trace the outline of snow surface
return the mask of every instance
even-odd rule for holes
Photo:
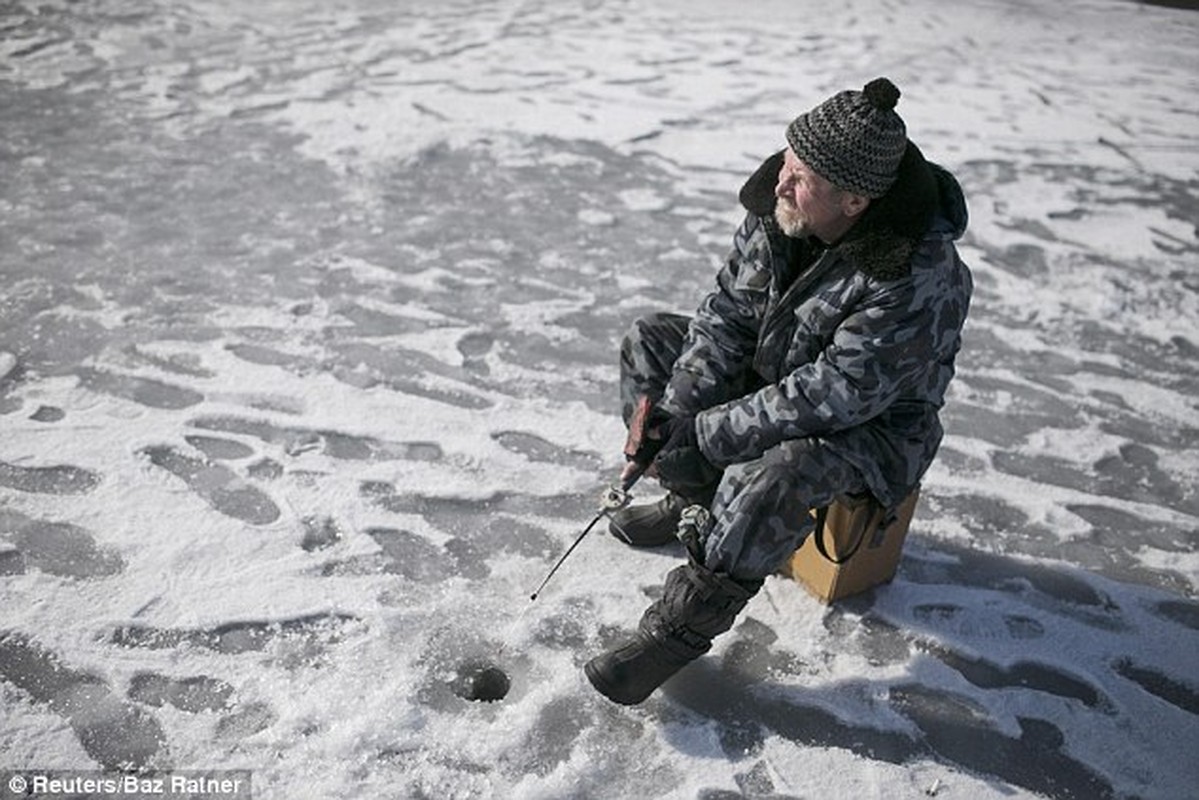
[[[821,3],[615,0],[412,2],[22,0],[0,7],[0,214],[0,680],[0,768],[250,768],[257,798],[428,797],[1186,798],[1199,796],[1199,555],[1199,241],[1199,15],[1116,0]],[[587,519],[620,466],[615,351],[629,321],[653,309],[689,310],[710,283],[740,215],[735,193],[797,112],[883,73],[897,81],[912,138],[963,181],[973,220],[962,248],[978,287],[946,419],[948,438],[926,484],[896,581],[829,609],[786,580],[772,578],[731,633],[641,708],[617,708],[590,690],[579,667],[632,626],[680,551],[630,552],[603,534],[588,538],[535,604],[526,598]],[[458,666],[476,657],[497,661],[514,683],[500,703],[468,702],[452,692]]]

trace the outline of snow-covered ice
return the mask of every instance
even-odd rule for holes
[[[1199,14],[1120,0],[799,3],[656,0],[392,2],[19,0],[0,6],[0,609],[0,769],[252,769],[255,797],[723,798],[754,797],[1189,798],[1199,785],[1199,326]],[[633,553],[601,533],[587,539],[534,604],[527,596],[573,539],[620,468],[616,349],[627,323],[648,310],[690,310],[711,281],[740,216],[735,192],[799,111],[881,74],[895,80],[912,138],[962,179],[973,220],[962,249],[978,283],[940,459],[928,476],[898,576],[890,585],[826,609],[783,578],[772,579],[714,651],[635,710],[610,705],[582,679],[580,665],[631,627],[681,550]],[[454,692],[463,663],[498,662],[513,684],[499,703],[469,702]]]

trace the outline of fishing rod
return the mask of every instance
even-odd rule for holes
[[[507,647],[513,630],[532,605],[521,610],[507,635],[503,638],[492,659],[471,659],[459,665],[456,676],[449,684],[453,692],[466,700],[492,702],[504,699],[512,685],[507,673],[496,663]],[[632,497],[629,491],[645,471],[645,466],[630,462],[622,473],[620,480],[605,490],[600,499],[600,507],[596,515],[554,565],[538,587],[529,597],[534,602],[556,572],[587,535],[602,518],[627,506]],[[616,529],[627,538],[627,534],[620,530],[619,524],[612,520]]]
[[[648,429],[654,404],[646,394],[637,398],[629,423],[629,430],[624,449],[627,461],[618,481],[601,494],[599,511],[552,568],[530,597],[530,601],[535,601],[541,592],[565,561],[602,518],[608,517],[617,533],[631,545],[632,540],[611,515],[626,507],[632,499],[631,489],[648,469],[649,462],[639,458],[647,437],[654,437],[654,432]]]
[[[630,491],[644,473],[645,467],[631,463],[619,482],[608,487],[601,496],[599,509],[593,519],[583,529],[571,545],[553,566],[537,588],[530,594],[530,601],[535,601],[557,571],[601,519],[608,517],[617,530],[627,541],[629,537],[611,517],[613,513],[626,507],[632,499]]]

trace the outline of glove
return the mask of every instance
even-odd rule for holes
[[[708,461],[699,447],[694,414],[669,418],[659,429],[665,440],[653,462],[654,469],[661,484],[670,491],[685,497],[697,495],[720,479],[722,471]]]
[[[643,470],[651,464],[666,442],[666,438],[662,433],[662,428],[671,420],[671,414],[653,405],[646,395],[639,398],[632,418],[629,425],[629,432],[624,451],[627,460],[637,465],[638,469]]]

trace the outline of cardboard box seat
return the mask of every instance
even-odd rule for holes
[[[918,485],[889,517],[883,507],[870,494],[838,496],[830,506],[812,511],[817,525],[789,561],[783,571],[801,584],[823,602],[829,603],[890,581],[896,572],[903,546],[919,495]]]

